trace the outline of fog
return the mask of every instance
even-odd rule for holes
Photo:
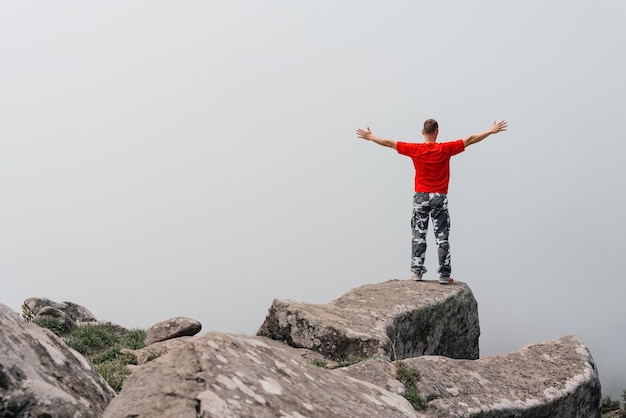
[[[410,277],[410,221],[414,169],[409,158],[355,137],[355,129],[369,126],[374,134],[404,141],[421,141],[421,125],[429,117],[440,121],[439,141],[453,140],[487,129],[494,120],[508,120],[509,128],[453,157],[449,192],[453,278],[468,283],[479,303],[481,356],[517,350],[526,345],[576,333],[589,348],[599,369],[603,393],[617,399],[626,387],[626,347],[625,282],[620,260],[623,249],[626,169],[621,124],[626,94],[624,55],[626,3],[618,1],[495,2],[325,1],[299,3],[272,0],[264,2],[61,1],[0,3],[0,196],[0,302],[20,312],[23,300],[35,296],[80,303],[100,318],[141,329],[176,315],[199,319],[205,331],[255,334],[275,297],[324,304],[361,285]],[[436,251],[430,230],[426,279],[436,277]]]

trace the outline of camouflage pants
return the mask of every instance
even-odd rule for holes
[[[411,270],[415,273],[425,273],[427,269],[424,266],[427,243],[426,242],[426,235],[428,230],[429,218],[432,218],[436,242],[438,249],[439,268],[438,272],[440,277],[450,277],[451,271],[451,262],[448,237],[449,239],[450,218],[448,210],[448,202],[447,195],[439,193],[426,193],[416,192],[414,196],[413,213],[411,221],[412,231],[412,251]]]

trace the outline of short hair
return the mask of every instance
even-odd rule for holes
[[[438,123],[436,120],[432,119],[427,119],[424,123],[424,133],[427,134],[433,134],[438,128]]]

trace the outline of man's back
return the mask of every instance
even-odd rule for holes
[[[426,193],[440,193],[447,194],[450,174],[449,161],[452,156],[464,151],[465,147],[462,139],[456,141],[440,143],[435,142],[415,143],[397,142],[396,148],[398,153],[411,157],[415,168],[415,191]]]

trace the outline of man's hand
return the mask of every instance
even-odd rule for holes
[[[503,120],[503,121],[498,122],[494,121],[491,129],[491,133],[494,134],[502,131],[506,131],[507,127],[507,122]]]
[[[367,130],[359,129],[358,128],[356,132],[358,137],[363,139],[370,140],[371,140],[373,136],[371,131],[369,127],[368,126]]]
[[[382,146],[388,147],[396,149],[397,144],[395,140],[384,138],[378,137],[373,134],[368,126],[367,130],[359,129],[358,128],[356,132],[358,137],[363,139],[372,141]]]
[[[494,121],[494,122],[491,128],[481,133],[474,134],[467,137],[463,139],[465,148],[471,145],[479,142],[491,135],[502,131],[506,131],[507,127],[507,122],[503,120],[499,122]]]

